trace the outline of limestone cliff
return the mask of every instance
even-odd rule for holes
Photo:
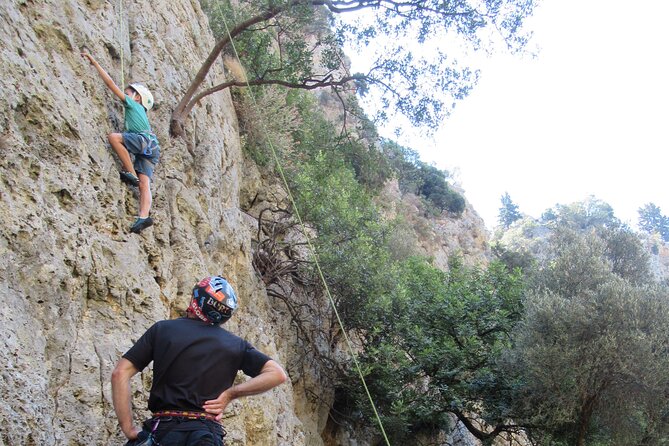
[[[488,261],[491,255],[490,247],[488,243],[489,235],[485,227],[485,223],[468,201],[461,216],[453,216],[444,211],[440,216],[426,216],[425,205],[418,196],[408,193],[402,195],[396,180],[387,184],[382,193],[382,205],[388,217],[394,218],[399,215],[413,230],[404,232],[402,243],[394,243],[405,247],[407,253],[416,254],[432,258],[435,266],[444,270],[448,270],[448,258],[456,254],[468,265],[479,265]],[[449,185],[459,192],[464,198],[464,192],[453,185]],[[416,233],[415,239],[408,236]]]
[[[198,1],[7,0],[0,7],[0,54],[2,59],[0,109],[0,213],[3,223],[0,227],[0,393],[0,445],[44,445],[123,444],[112,406],[109,378],[116,361],[154,321],[177,315],[185,306],[194,281],[207,274],[221,273],[233,283],[241,299],[241,309],[227,327],[286,365],[291,381],[264,395],[235,403],[225,420],[228,445],[320,445],[332,396],[326,390],[317,399],[306,397],[319,378],[290,368],[299,353],[293,346],[290,323],[276,312],[252,266],[252,240],[257,222],[240,209],[240,203],[266,187],[254,166],[245,165],[240,145],[236,118],[228,92],[208,97],[190,114],[186,138],[171,139],[167,131],[170,112],[214,42]],[[119,182],[117,160],[106,141],[106,134],[121,129],[121,106],[79,52],[89,50],[117,82],[142,81],[153,91],[157,103],[149,117],[162,146],[161,160],[154,175],[152,215],[157,223],[138,236],[127,231],[137,212],[136,191]],[[478,224],[475,219],[458,230],[432,228],[424,250],[442,264],[448,253],[463,249],[458,233]],[[150,373],[144,373],[133,381],[136,416],[143,417]],[[473,257],[486,251],[482,223],[475,231],[476,248],[469,249]],[[209,83],[222,80],[221,66],[210,73]],[[264,196],[274,202],[281,199],[265,189]]]
[[[0,350],[2,402],[0,406],[1,443],[7,445],[122,444],[111,404],[109,377],[116,360],[153,321],[174,315],[185,306],[193,282],[200,276],[221,272],[236,286],[243,302],[239,315],[229,328],[248,338],[261,349],[282,361],[286,346],[272,321],[264,292],[251,267],[250,227],[238,205],[242,161],[234,111],[227,93],[211,97],[193,112],[188,140],[171,140],[167,133],[169,112],[214,43],[197,1],[152,2],[60,1],[16,1],[3,2],[0,10],[2,67],[0,108],[2,143],[0,212],[3,220],[0,241],[0,293],[3,299]],[[137,210],[136,192],[119,182],[117,165],[105,138],[108,132],[120,130],[120,106],[79,52],[89,50],[119,83],[123,66],[125,81],[144,81],[153,91],[157,104],[149,117],[162,146],[162,158],[155,175],[153,216],[157,223],[139,236],[127,232]],[[236,405],[228,421],[229,444],[303,444],[300,422],[294,415],[292,386],[286,385],[268,394]],[[148,383],[146,374],[135,382],[137,410],[145,409],[144,396]]]

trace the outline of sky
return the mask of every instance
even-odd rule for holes
[[[660,207],[664,215],[669,215],[669,107],[669,1],[665,0],[543,0],[527,24],[534,33],[533,45],[539,48],[536,58],[497,53],[481,62],[481,79],[470,95],[459,103],[431,138],[419,136],[423,132],[408,129],[396,140],[420,153],[422,160],[452,173],[455,181],[464,189],[465,196],[490,229],[496,226],[502,195],[507,192],[522,213],[537,218],[549,207],[583,200],[592,195],[612,206],[617,217],[635,227],[638,219],[638,208],[650,202]],[[357,63],[354,55],[352,59],[354,72]]]

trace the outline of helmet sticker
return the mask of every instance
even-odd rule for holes
[[[232,287],[224,278],[217,276],[203,278],[193,289],[193,296],[190,307],[192,312],[199,318],[208,323],[218,324],[224,322],[230,318],[237,307],[238,301],[235,293]]]

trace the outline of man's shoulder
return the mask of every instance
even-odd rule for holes
[[[159,321],[155,325],[169,329],[180,329],[201,332],[205,332],[209,334],[226,338],[239,340],[241,342],[247,342],[243,338],[218,325],[207,324],[197,319],[193,319],[185,317],[181,317],[179,318]]]
[[[188,322],[186,318],[178,318],[176,319],[171,319],[161,320],[154,323],[151,329],[159,331],[167,331],[184,330],[188,328]]]

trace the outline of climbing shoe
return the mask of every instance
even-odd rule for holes
[[[137,177],[131,173],[126,171],[121,171],[120,173],[120,177],[121,181],[132,186],[138,187],[137,186],[139,185],[139,181]]]
[[[130,229],[131,232],[138,234],[144,229],[152,225],[153,225],[153,220],[150,216],[145,218],[137,218],[133,224]]]

